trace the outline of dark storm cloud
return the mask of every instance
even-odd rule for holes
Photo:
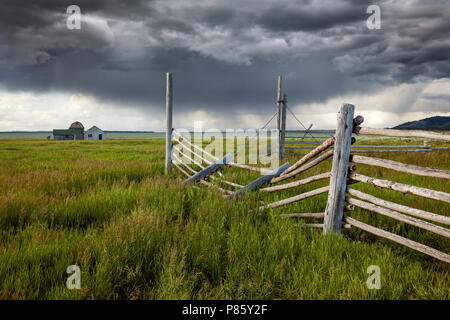
[[[96,13],[111,17],[143,18],[152,10],[151,6],[152,0],[78,0],[74,1],[70,0],[41,0],[37,1],[21,0],[3,0],[0,15],[1,21],[9,26],[37,27],[41,28],[53,23],[54,16],[66,12],[67,7],[71,5],[78,5],[85,13]]]
[[[277,74],[285,75],[284,89],[289,95],[290,103],[322,102],[332,97],[349,93],[369,93],[387,86],[416,81],[418,77],[432,79],[450,76],[450,21],[448,1],[406,1],[396,4],[391,1],[378,1],[382,11],[382,30],[370,30],[366,28],[367,8],[373,1],[271,1],[267,0],[227,1],[197,1],[91,0],[69,1],[45,0],[34,2],[24,0],[2,1],[0,16],[0,83],[10,90],[54,91],[79,92],[96,96],[103,100],[145,108],[151,105],[162,105],[164,95],[164,72],[173,71],[177,106],[187,110],[202,109],[238,112],[242,110],[272,110],[273,106]],[[66,9],[71,3],[81,6],[83,17],[82,30],[69,30],[65,27]]]
[[[351,5],[337,6],[337,7],[328,5],[312,7],[306,5],[300,6],[296,5],[286,6],[280,6],[276,4],[267,10],[266,9],[256,21],[269,30],[280,31],[296,31],[300,30],[305,31],[323,30],[334,26],[347,24],[361,21],[368,4],[362,1]]]

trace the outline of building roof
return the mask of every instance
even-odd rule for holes
[[[103,130],[102,130],[96,126],[92,126],[91,128],[86,131],[87,132],[91,131],[92,130],[98,130],[103,132]]]
[[[84,127],[81,122],[77,121],[75,122],[74,122],[70,125],[69,129],[83,129],[84,131]]]
[[[81,133],[83,133],[83,131],[79,129],[54,129],[53,131],[53,135],[77,135]]]

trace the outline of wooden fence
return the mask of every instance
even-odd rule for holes
[[[450,217],[436,214],[387,201],[359,191],[350,187],[348,181],[359,182],[404,193],[444,202],[450,203],[450,193],[428,189],[387,180],[379,179],[362,175],[355,172],[350,172],[347,180],[342,182],[345,186],[345,201],[349,204],[414,226],[445,237],[450,238],[450,229],[427,221],[449,225]],[[348,162],[384,168],[400,172],[439,179],[450,179],[450,171],[406,164],[400,162],[357,155],[350,155]],[[411,240],[364,223],[348,216],[344,216],[342,221],[350,225],[383,238],[388,239],[446,262],[450,264],[450,255]],[[379,129],[363,127],[355,125],[352,130],[354,134],[379,135],[393,137],[403,137],[432,139],[450,141],[450,135],[446,134],[426,131],[412,130]]]
[[[351,148],[353,153],[369,153],[402,152],[425,152],[435,150],[450,149],[450,148],[446,147],[434,147],[430,145],[426,139],[422,145],[352,145]],[[304,156],[306,153],[297,153],[298,151],[302,152],[315,149],[315,146],[311,145],[317,145],[325,142],[319,139],[328,138],[330,137],[315,137],[317,141],[308,141],[311,139],[307,139],[298,137],[294,137],[289,140],[279,141],[282,149],[281,153],[284,157],[285,155],[292,156]],[[287,152],[284,150],[292,150],[297,152]]]
[[[267,193],[279,192],[321,180],[329,180],[328,185],[271,203],[262,204],[257,211],[280,207],[318,195],[328,193],[325,212],[311,212],[282,214],[283,217],[300,219],[305,218],[320,219],[323,223],[303,224],[307,226],[321,228],[324,233],[333,232],[340,234],[343,228],[357,228],[416,250],[450,264],[450,255],[414,241],[357,220],[351,217],[351,213],[356,207],[373,212],[445,237],[450,239],[450,229],[441,225],[450,225],[450,217],[410,207],[385,200],[352,188],[351,185],[358,183],[368,184],[398,192],[450,203],[449,193],[366,176],[356,172],[356,164],[378,167],[405,173],[437,179],[450,179],[450,170],[436,169],[401,163],[395,161],[353,154],[352,146],[355,142],[357,134],[433,139],[450,141],[450,135],[433,132],[367,128],[361,126],[364,120],[362,116],[354,117],[355,107],[350,104],[344,104],[339,110],[336,129],[336,134],[323,141],[291,166],[288,162],[271,172],[265,169],[233,162],[233,155],[229,154],[220,159],[208,152],[178,131],[170,126],[172,115],[167,122],[170,140],[166,143],[168,149],[166,168],[171,168],[172,164],[186,176],[184,183],[200,183],[216,189],[227,199],[232,200],[242,196],[249,190],[256,190]],[[249,184],[243,185],[225,179],[220,171],[229,166],[259,172],[262,176]],[[295,179],[299,174],[307,171],[329,158],[332,158],[332,166],[330,171],[299,179]],[[171,107],[171,97],[168,93],[168,111]],[[191,162],[186,163],[183,158]],[[177,153],[172,153],[173,148]],[[168,85],[172,84],[168,79]]]

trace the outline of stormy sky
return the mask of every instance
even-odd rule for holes
[[[434,115],[450,115],[450,0],[365,1],[361,0],[246,0],[242,1],[192,0],[2,0],[0,6],[0,131],[21,130],[48,130],[67,127],[76,119],[88,127],[96,125],[105,130],[164,130],[165,106],[165,72],[172,71],[174,79],[174,127],[192,128],[194,121],[203,121],[203,127],[228,128],[261,127],[275,112],[277,75],[283,75],[283,91],[287,93],[289,106],[305,125],[314,124],[313,129],[327,129],[335,127],[337,109],[343,102],[355,104],[357,112],[365,117],[367,126],[386,127]],[[68,30],[66,9],[70,5],[78,5],[81,10],[81,29]],[[365,11],[373,3],[381,8],[381,29],[368,29],[366,22],[370,15]],[[302,129],[293,117],[288,116],[288,129]]]

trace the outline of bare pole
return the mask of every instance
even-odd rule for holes
[[[279,133],[279,139],[281,139],[280,128],[281,121],[282,103],[282,78],[280,74],[278,77],[277,97],[277,129]],[[281,145],[279,142],[278,147],[278,154],[281,159]]]
[[[281,123],[280,142],[280,156],[282,160],[285,156],[285,140],[286,120],[286,116],[287,100],[287,96],[285,92],[283,95],[281,111]]]
[[[333,160],[330,183],[330,189],[328,195],[328,199],[325,212],[323,231],[326,233],[331,231],[340,234],[341,230],[344,207],[345,197],[347,182],[348,166],[350,155],[350,150],[352,139],[353,119],[355,107],[350,104],[343,104],[339,111],[335,139],[336,137]]]
[[[165,172],[168,173],[172,170],[172,132],[173,128],[172,123],[172,113],[173,103],[172,80],[172,73],[168,72],[166,75],[166,149],[165,168]]]

